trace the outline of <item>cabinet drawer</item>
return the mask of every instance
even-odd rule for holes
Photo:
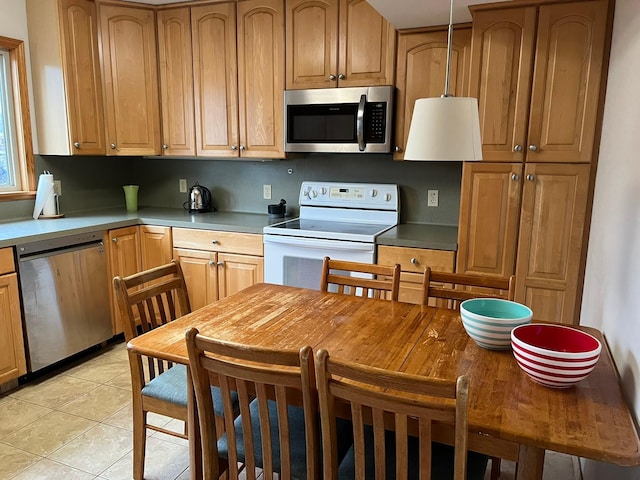
[[[4,248],[0,250],[0,275],[7,273],[10,273],[15,271],[14,257],[12,248]]]
[[[423,273],[427,266],[436,271],[453,272],[455,263],[455,252],[451,251],[433,250],[417,248],[386,246],[378,246],[378,264],[392,265],[397,263],[401,265],[401,271],[408,272]]]
[[[189,229],[173,228],[173,246],[176,248],[184,248],[211,251],[219,252],[236,253],[263,256],[263,242],[262,235],[242,233]]]

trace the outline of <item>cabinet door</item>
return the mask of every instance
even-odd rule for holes
[[[286,0],[286,89],[316,88],[330,88],[337,86],[338,46],[338,26],[339,0]]]
[[[142,268],[144,270],[167,264],[172,260],[172,236],[170,227],[143,225],[140,229],[141,254]]]
[[[527,131],[536,27],[536,7],[525,7],[500,10],[482,11],[474,12],[472,40],[470,96],[478,98],[483,154],[484,161],[520,162],[524,160],[527,146]]]
[[[607,18],[607,0],[586,2],[548,5],[540,6],[539,13],[536,58],[532,88],[528,143],[537,150],[527,152],[527,162],[591,162],[599,101],[601,75]]]
[[[67,99],[69,118],[70,139],[73,153],[77,155],[105,155],[105,133],[101,75],[98,53],[98,38],[96,5],[90,0],[63,0],[60,5],[61,11],[61,23],[65,56],[65,77],[67,89]]]
[[[250,158],[284,158],[283,111],[284,83],[284,0],[247,0],[238,2],[238,28],[237,33],[238,55],[238,88],[239,100],[240,156]]]
[[[107,139],[107,155],[158,155],[160,151],[160,130],[156,49],[155,18],[153,9],[136,8],[99,4],[99,10]]]
[[[252,285],[262,282],[264,277],[263,270],[264,261],[262,257],[257,257],[242,255],[219,253],[218,259],[219,298],[224,298]]]
[[[583,236],[587,202],[590,168],[588,164],[577,165],[567,164],[562,165],[528,164],[525,169],[517,264],[516,300],[529,306],[534,311],[534,320],[540,320],[571,324],[577,322],[577,303],[582,255]]]
[[[173,252],[174,258],[178,260],[183,272],[192,310],[195,310],[215,301],[218,299],[218,278],[217,253],[198,250],[180,249],[174,248]]]
[[[394,81],[395,65],[395,46],[396,32],[392,25],[364,0],[341,0],[339,19],[338,83],[339,87],[385,85],[392,85]]]
[[[162,154],[167,155],[195,155],[195,146],[193,88],[193,66],[191,40],[191,21],[189,8],[158,10],[157,17],[158,51],[162,113]]]
[[[398,40],[396,122],[396,152],[393,159],[401,160],[403,157],[415,102],[418,98],[439,97],[444,93],[446,73],[447,51],[447,31],[439,30],[429,30],[398,34]],[[454,30],[451,61],[450,92],[457,96],[464,96],[468,93],[471,32],[469,27]]]
[[[136,273],[142,270],[142,265],[140,253],[140,235],[138,226],[134,226],[111,230],[107,233],[107,243],[109,263],[108,267],[109,277],[109,290],[112,303],[112,318],[114,329],[114,335],[124,331],[119,316],[119,312],[113,292],[112,279],[116,276],[122,277]]]
[[[13,273],[0,276],[0,384],[16,379],[20,376],[26,374],[26,362],[25,358],[21,318],[19,297],[17,279],[17,275]]]
[[[236,2],[191,7],[191,17],[195,103],[196,154],[200,156],[217,157],[238,157],[239,136],[238,129],[238,94],[236,32]]]
[[[514,273],[516,262],[516,252],[520,212],[522,164],[495,164],[480,162],[478,163],[465,163],[463,168],[456,272],[491,275],[507,277]]]

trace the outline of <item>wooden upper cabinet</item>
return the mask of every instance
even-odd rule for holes
[[[498,276],[504,278],[514,274],[515,269],[521,202],[521,191],[522,163],[507,164],[478,162],[467,162],[463,167],[460,214],[458,235],[457,272]]]
[[[154,10],[140,7],[117,6],[106,4],[99,4],[98,9],[102,55],[104,95],[107,137],[107,155],[158,155],[160,151],[160,125],[159,112],[155,14]]]
[[[527,152],[527,162],[591,162],[598,109],[607,18],[607,0],[594,1],[541,6],[539,10],[538,31],[536,49],[536,60],[533,79],[528,140],[537,150]]]
[[[87,0],[34,0],[27,3],[32,78],[34,87],[34,97],[39,149],[41,154],[64,155],[105,155],[105,134],[102,85],[99,62],[97,16],[95,2]]]
[[[484,161],[522,162],[525,157],[531,83],[531,77],[535,44],[536,14],[536,7],[506,9],[498,14],[494,11],[479,11],[474,14],[473,24],[470,96],[478,99]]]
[[[191,33],[191,17],[189,7],[175,9],[159,10],[157,16],[158,53],[162,115],[162,148],[163,154],[172,155],[195,155],[193,64],[192,56]]]
[[[522,208],[520,225],[516,274],[516,300],[529,306],[534,311],[534,319],[571,324],[577,321],[576,314],[578,301],[580,264],[589,185],[590,164],[528,164],[525,168],[525,177],[523,181]]]
[[[472,74],[470,95],[478,97],[481,123],[484,160],[512,162],[517,161],[538,162],[590,162],[593,151],[607,19],[607,0],[594,0],[561,4],[473,11]]]
[[[396,32],[392,25],[364,0],[286,0],[287,17],[286,32],[287,89],[320,88],[383,85],[392,85],[394,80]]]
[[[227,157],[238,156],[239,135],[238,124],[238,98],[236,32],[236,2],[231,2],[191,7],[191,42],[193,50],[193,72],[195,109],[196,156]]]
[[[398,36],[396,118],[396,128],[395,132],[396,146],[394,158],[400,161],[403,157],[415,102],[418,98],[439,97],[444,93],[446,73],[447,51],[447,31],[440,29],[428,29],[420,31],[400,32]],[[454,28],[451,61],[450,92],[456,96],[466,96],[469,88],[469,75],[471,36],[471,28]]]
[[[284,0],[244,0],[237,3],[238,104],[240,143],[238,149],[242,158],[284,158],[283,110],[285,61],[284,28]]]

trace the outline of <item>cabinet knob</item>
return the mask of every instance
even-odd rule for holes
[[[533,144],[529,145],[529,150],[533,152],[537,151],[538,149],[537,145]]]
[[[522,145],[518,144],[516,144],[513,149],[516,152],[521,152],[523,149]]]
[[[329,75],[329,80],[334,81],[336,80],[336,76],[332,74]]]
[[[520,177],[519,174],[513,173],[512,172],[511,179],[514,181],[518,181]]]
[[[74,142],[74,147],[79,149],[81,145],[79,142]]]
[[[111,149],[114,150],[116,149],[116,145],[115,143],[111,143],[110,146]]]
[[[218,263],[217,261],[217,266],[220,267],[224,265],[224,262],[220,261]]]
[[[236,151],[238,147],[236,145],[232,145],[231,148],[231,150]]]
[[[216,264],[215,261],[211,260],[209,260],[208,265],[210,266],[214,266]]]
[[[117,243],[118,242],[118,238],[116,237],[115,236],[112,240],[113,243]]]
[[[526,177],[527,180],[530,181],[534,181],[535,179],[535,175],[531,174],[528,174]]]
[[[411,258],[410,262],[414,265],[417,266],[419,263],[418,259],[416,258]]]
[[[244,151],[246,149],[244,145],[240,145],[240,151]]]
[[[344,74],[340,73],[338,76],[339,81],[340,80],[344,80],[346,78]]]
[[[169,148],[168,144],[162,144],[162,149],[167,150]]]
[[[212,244],[218,244],[218,241],[214,239],[214,240],[211,241]]]
[[[400,152],[401,151],[401,147],[397,145],[394,147],[394,151],[396,152]]]

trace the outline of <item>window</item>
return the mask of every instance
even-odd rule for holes
[[[34,162],[31,138],[31,128],[28,101],[24,45],[23,41],[0,37],[0,200],[10,200],[32,196],[35,188]]]

